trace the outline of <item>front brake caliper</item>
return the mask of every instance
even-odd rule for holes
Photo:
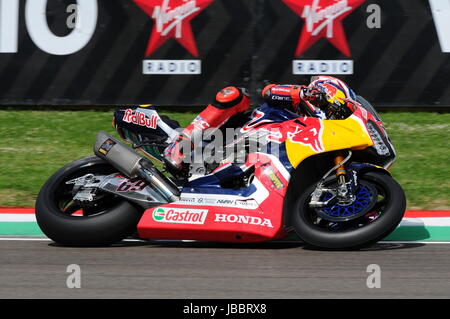
[[[334,189],[324,188],[323,189],[321,184],[319,184],[316,188],[312,194],[311,199],[308,205],[312,208],[316,208],[323,207],[329,205],[330,202],[335,199],[337,195],[337,191]],[[321,201],[322,196],[326,193],[327,193],[331,195],[332,196],[326,196],[326,199]]]

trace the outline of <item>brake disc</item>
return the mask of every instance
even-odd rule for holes
[[[315,208],[316,213],[323,219],[334,222],[343,222],[353,220],[362,216],[369,212],[375,205],[378,199],[378,190],[371,184],[360,180],[359,185],[355,193],[355,200],[349,205],[343,205],[339,203],[337,199],[332,199],[326,207]],[[324,202],[330,199],[332,195],[328,193],[326,193],[319,199]]]

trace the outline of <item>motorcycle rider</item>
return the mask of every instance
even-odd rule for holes
[[[269,106],[285,109],[300,115],[317,117],[323,119],[337,119],[350,115],[356,102],[356,95],[342,80],[329,76],[317,76],[312,78],[309,86],[288,84],[287,85],[269,84],[262,91],[262,97]],[[194,140],[194,135],[203,133],[205,129],[220,128],[230,117],[250,109],[250,97],[245,89],[232,86],[229,86],[218,92],[213,102],[206,107],[181,133],[178,138],[167,147],[164,152],[164,159],[167,167],[174,172],[182,170],[185,156],[183,149]]]

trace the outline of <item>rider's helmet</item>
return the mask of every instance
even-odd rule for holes
[[[302,99],[308,101],[312,106],[325,113],[327,119],[342,119],[348,117],[355,110],[356,100],[356,95],[344,82],[336,78],[329,76],[316,76],[311,78],[311,83],[306,87],[302,89],[301,95]]]

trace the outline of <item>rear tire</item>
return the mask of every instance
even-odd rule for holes
[[[389,235],[398,225],[402,220],[406,206],[406,200],[404,192],[400,185],[391,177],[384,173],[372,171],[366,173],[358,177],[365,181],[374,185],[378,188],[384,190],[384,195],[385,203],[381,212],[376,219],[361,227],[357,228],[334,231],[321,227],[314,222],[314,210],[309,207],[309,202],[311,195],[315,188],[315,184],[308,188],[298,199],[295,203],[292,218],[292,223],[298,236],[305,242],[313,246],[333,250],[358,249],[370,246]]]
[[[126,201],[119,198],[111,198],[110,206],[92,215],[74,216],[63,212],[61,205],[61,199],[64,190],[68,189],[69,185],[66,185],[65,182],[74,178],[82,176],[89,173],[96,173],[109,174],[115,171],[109,164],[95,156],[91,156],[71,163],[57,171],[44,185],[38,195],[35,206],[37,223],[45,235],[57,243],[62,245],[71,246],[106,246],[118,242],[136,232],[136,227],[142,215],[143,210]]]

